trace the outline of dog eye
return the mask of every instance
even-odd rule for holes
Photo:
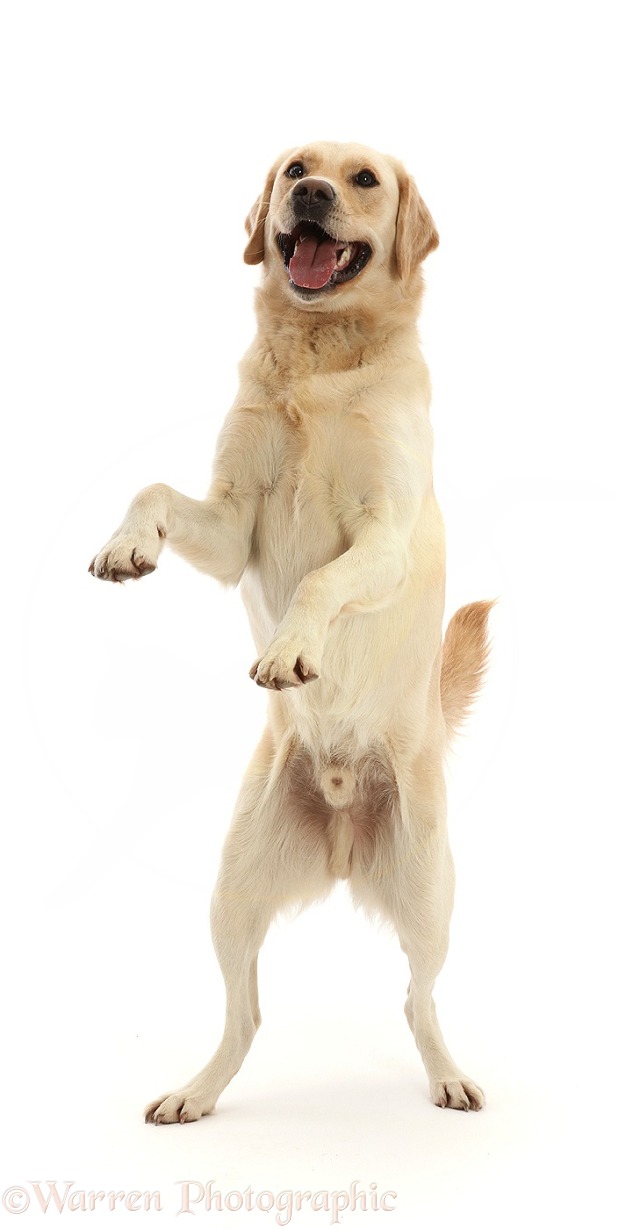
[[[378,182],[373,173],[369,169],[364,169],[355,176],[355,183],[359,186],[367,188],[369,187],[378,186]]]
[[[298,179],[305,175],[303,164],[299,162],[295,162],[289,166],[285,174],[292,179]]]

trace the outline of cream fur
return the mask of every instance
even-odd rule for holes
[[[412,970],[406,1013],[429,1078],[431,1096],[436,1105],[479,1110],[484,1094],[452,1061],[438,1027],[431,991],[447,950],[454,877],[447,837],[443,760],[448,732],[463,718],[485,664],[488,603],[477,603],[454,621],[443,664],[444,531],[433,489],[429,375],[419,348],[416,324],[422,288],[421,261],[438,243],[434,222],[411,179],[397,161],[361,146],[321,143],[290,152],[275,164],[247,220],[247,262],[265,265],[256,300],[258,334],[241,364],[238,396],[219,435],[210,490],[205,500],[194,500],[160,484],[137,495],[118,530],[90,565],[95,577],[120,581],[153,571],[164,543],[226,586],[240,585],[257,651],[250,675],[270,692],[268,723],[246,773],[225,846],[212,907],[212,936],[227,988],[227,1020],[221,1044],[210,1062],[186,1087],[152,1101],[145,1116],[155,1123],[192,1121],[213,1110],[217,1099],[243,1061],[258,1026],[257,957],[268,928],[279,909],[326,896],[339,876],[347,880],[355,900],[393,923]],[[332,186],[336,197],[323,226],[345,241],[367,242],[373,252],[368,264],[352,281],[306,297],[291,287],[276,237],[293,229],[292,182],[285,171],[294,160]],[[375,171],[378,186],[365,190],[353,181],[362,167]]]

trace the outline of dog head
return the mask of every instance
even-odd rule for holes
[[[244,223],[249,237],[244,256],[248,264],[265,263],[265,280],[299,305],[325,311],[352,305],[365,285],[368,297],[387,289],[392,278],[405,292],[427,254],[439,244],[434,221],[411,178],[398,161],[361,145],[320,142],[286,152],[272,167],[262,192]]]

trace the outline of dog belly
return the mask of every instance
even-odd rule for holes
[[[429,725],[439,718],[439,707],[432,713],[431,695],[434,670],[438,670],[441,639],[440,625],[428,610],[420,609],[409,629],[400,625],[392,609],[367,614],[342,616],[330,629],[322,659],[320,678],[306,685],[277,694],[272,700],[281,706],[286,723],[310,749],[317,748],[328,757],[336,746],[353,758],[376,746],[399,741],[410,751],[413,742],[417,751],[428,735]]]

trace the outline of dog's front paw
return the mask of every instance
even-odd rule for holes
[[[88,570],[95,578],[117,582],[122,582],[128,579],[137,579],[154,571],[157,565],[159,549],[159,541],[124,535],[115,535],[93,559]]]
[[[319,667],[309,652],[294,642],[275,640],[263,657],[255,661],[249,672],[250,676],[259,685],[276,691],[301,686],[319,678]]]

